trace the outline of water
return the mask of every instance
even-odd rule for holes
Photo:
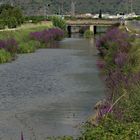
[[[99,100],[103,98],[104,94],[104,87],[99,77],[99,72],[96,66],[97,55],[97,51],[94,44],[94,40],[88,40],[81,38],[77,36],[73,36],[73,38],[66,38],[58,44],[62,47],[59,49],[39,49],[36,53],[19,55],[18,59],[11,63],[0,65],[0,115],[0,139],[5,140],[20,140],[20,134],[22,130],[25,140],[45,140],[49,136],[62,136],[64,135],[77,136],[80,132],[79,128],[83,122],[84,122],[88,119],[90,115],[94,113],[94,106]]]
[[[128,28],[129,26],[133,28],[139,32],[140,32],[140,21],[132,20],[134,21],[127,21],[127,22]]]

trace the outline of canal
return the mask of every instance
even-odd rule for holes
[[[104,87],[102,82],[99,76],[99,72],[96,66],[96,61],[98,57],[97,52],[95,45],[94,39],[90,40],[85,39],[77,36],[73,36],[72,38],[66,38],[59,43],[60,48],[56,49],[39,49],[36,53],[19,55],[17,60],[11,63],[5,64],[0,65],[0,140],[20,140],[20,133],[23,132],[25,140],[45,140],[49,136],[61,136],[65,135],[76,136],[80,133],[80,126],[88,119],[90,115],[94,113],[94,106],[99,100],[103,98],[104,94]]]

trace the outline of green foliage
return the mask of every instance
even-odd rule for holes
[[[85,130],[82,135],[79,139],[80,140],[139,140],[140,138],[140,123],[133,122],[129,123],[124,123],[120,121],[118,121],[114,119],[110,116],[105,118],[104,118],[100,124],[96,127],[93,126],[89,124],[85,126]]]
[[[9,18],[8,18],[6,22],[7,22],[8,28],[16,28],[18,24],[16,18],[15,17],[11,17]]]
[[[14,58],[15,58],[16,53],[27,53],[36,52],[34,51],[38,48],[44,48],[46,47],[37,41],[30,40],[29,35],[32,32],[37,31],[41,31],[45,29],[48,29],[48,25],[40,24],[37,25],[29,27],[24,27],[18,30],[7,31],[3,31],[1,35],[0,33],[0,40],[5,40],[6,44],[6,46],[4,46],[4,49],[0,49],[0,63],[4,63],[8,62]],[[4,41],[1,41],[2,45],[3,44],[2,42]],[[13,39],[10,38],[15,38]]]
[[[56,16],[52,18],[52,22],[54,26],[59,28],[65,31],[66,29],[66,24],[65,20],[64,20],[60,17]]]
[[[124,121],[127,122],[133,121],[139,123],[140,123],[140,94],[139,85],[133,85],[133,87],[130,87],[128,91],[127,89],[127,101],[125,97],[124,100],[121,101],[119,105],[124,108],[125,108],[124,113],[125,111]]]
[[[11,54],[3,49],[0,49],[0,63],[4,63],[9,62],[12,58]]]
[[[30,53],[35,52],[37,46],[37,42],[35,41],[31,41],[33,40],[26,42],[24,42],[20,43],[18,50],[18,53]]]
[[[18,7],[14,7],[13,10],[12,10],[10,15],[12,16],[10,17],[15,17],[17,24],[17,25],[21,25],[24,21],[24,19],[21,9],[17,8]]]
[[[102,104],[103,107],[98,108],[98,113],[97,118],[98,124],[96,127],[89,123],[85,128],[85,130],[79,140],[140,140],[140,73],[139,75],[140,69],[140,48],[139,50],[140,42],[139,38],[135,39],[127,33],[116,28],[110,30],[102,37],[100,41],[98,40],[96,44],[97,48],[104,53],[103,57],[104,63],[97,63],[103,68],[106,79],[106,86],[108,90],[107,103]],[[104,50],[101,49],[106,49]]]
[[[45,21],[47,18],[47,22],[49,20],[48,17],[40,16],[27,16],[24,18],[25,22],[29,22],[37,24],[38,23],[42,21]]]
[[[140,20],[140,16],[136,17],[128,19],[129,20],[138,20],[139,21]]]
[[[84,34],[84,37],[87,38],[92,38],[94,34],[93,33],[92,31],[88,30],[86,30]]]
[[[0,20],[0,30],[3,29],[5,29],[5,25],[6,25],[4,21],[5,20]]]
[[[23,22],[23,17],[21,9],[19,9],[19,8],[8,5],[1,5],[0,8],[0,18],[5,22],[5,26],[6,25],[10,28],[14,28],[18,25],[21,25]]]
[[[2,4],[0,7],[0,14],[5,10],[13,9],[13,6],[12,6],[8,4]]]

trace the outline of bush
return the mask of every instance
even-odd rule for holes
[[[16,40],[11,38],[12,39],[7,39],[5,42],[6,45],[5,50],[9,52],[14,56],[17,52],[18,46],[18,42],[17,44]]]
[[[97,41],[96,45],[100,53],[103,57],[102,58],[103,60],[98,62],[99,68],[103,70],[105,75],[105,82],[108,93],[106,99],[106,104],[105,102],[99,107],[97,121],[98,119],[98,126],[94,127],[90,126],[86,131],[83,136],[86,139],[98,139],[102,140],[107,139],[116,140],[120,139],[120,140],[124,139],[129,140],[139,140],[140,138],[140,89],[140,64],[139,60],[140,56],[140,48],[139,50],[140,43],[140,39],[134,39],[134,37],[116,27],[108,30],[106,34]]]
[[[10,38],[6,40],[0,40],[0,49],[5,49],[7,52],[12,53],[10,54],[14,56],[17,51],[18,47],[18,45],[15,39]]]
[[[19,53],[30,53],[35,52],[35,51],[37,47],[37,43],[34,41],[30,41],[28,42],[23,42],[19,45],[18,52]]]
[[[65,31],[66,29],[66,24],[65,20],[64,20],[60,17],[55,16],[55,17],[52,18],[52,22],[54,26],[59,28]]]
[[[129,123],[123,123],[119,121],[115,120],[111,117],[107,117],[109,118],[104,118],[100,124],[96,127],[93,126],[89,124],[85,126],[85,131],[79,139],[80,140],[139,140],[140,138],[140,123],[133,122]]]
[[[9,62],[12,58],[11,54],[5,50],[4,49],[0,49],[0,63],[4,63]]]
[[[40,22],[46,20],[46,17],[42,16],[26,16],[24,20],[27,22],[31,22],[30,21],[33,23],[35,23],[35,24]],[[48,19],[47,18],[47,20],[48,20]]]
[[[5,4],[3,5],[1,5],[0,8],[0,18],[4,20],[6,25],[10,28],[16,28],[17,26],[22,24],[23,22],[23,17],[21,9],[20,9],[16,7],[10,6],[12,5]]]
[[[88,30],[86,30],[84,34],[84,37],[87,38],[92,38],[94,34],[93,33],[92,31]]]
[[[14,7],[11,12],[11,13],[10,17],[14,17],[18,26],[21,25],[24,21],[24,19],[21,9],[20,9],[16,7]]]
[[[114,28],[110,28],[112,29],[108,30],[106,34],[98,38],[100,39],[97,39],[96,44],[96,46],[100,53],[101,54],[104,56],[107,54],[107,55],[114,55],[114,54],[117,50],[117,49],[121,50],[119,51],[128,52],[131,46],[130,41],[131,37],[126,32],[122,32],[121,30],[116,27]],[[112,58],[114,58],[113,56]],[[108,51],[108,54],[107,53]]]
[[[7,19],[7,22],[8,28],[16,28],[18,24],[16,18],[14,17],[9,17],[11,18]]]
[[[57,28],[53,28],[51,29],[45,30],[38,32],[31,32],[30,34],[30,38],[33,40],[39,41],[41,44],[42,45],[43,44],[44,46],[44,44],[48,47],[56,47],[52,45],[54,44],[53,43],[56,41],[57,41],[61,40],[64,36],[64,33],[61,29]]]
[[[130,20],[138,20],[139,21],[140,20],[140,16],[136,17],[127,19]]]
[[[3,29],[5,29],[5,25],[6,25],[4,21],[5,20],[0,20],[0,30]]]

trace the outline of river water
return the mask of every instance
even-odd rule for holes
[[[76,136],[79,134],[80,130],[79,128],[83,122],[84,122],[88,119],[90,115],[94,113],[94,106],[99,100],[103,98],[104,94],[104,87],[99,76],[99,72],[96,66],[97,55],[97,51],[94,44],[94,40],[88,40],[74,36],[71,38],[66,38],[59,43],[60,47],[59,49],[39,49],[36,53],[19,55],[17,60],[11,63],[4,64],[0,65],[0,140],[20,140],[20,136],[21,132],[23,132],[25,140],[45,140],[49,136],[61,136],[65,135]]]

